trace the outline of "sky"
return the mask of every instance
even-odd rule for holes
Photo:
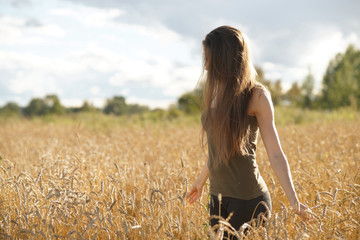
[[[301,83],[310,70],[315,79],[317,89],[321,88],[322,77],[330,60],[339,52],[344,52],[350,43],[360,49],[360,0],[307,0],[297,1],[275,0],[225,0],[219,1],[209,0],[24,0],[0,0],[0,107],[11,101],[25,107],[33,97],[43,98],[48,94],[57,94],[64,106],[81,106],[85,100],[99,107],[103,107],[107,99],[117,96],[124,96],[127,102],[163,108],[175,103],[180,95],[195,88],[202,71],[202,55],[201,42],[207,33],[220,25],[230,25],[238,28],[248,36],[254,64],[264,70],[266,78],[274,81],[280,78],[284,89],[289,88],[293,82]]]

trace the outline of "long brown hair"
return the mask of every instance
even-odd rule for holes
[[[254,87],[257,86],[255,78],[256,72],[253,66],[245,35],[237,29],[229,26],[221,26],[208,33],[203,41],[203,59],[205,82],[203,94],[203,99],[205,111],[203,122],[203,134],[207,129],[211,129],[212,139],[216,148],[216,163],[219,164],[222,162],[226,164],[233,155],[238,154],[244,155],[248,152],[246,147],[249,134],[249,120],[247,116],[248,104]]]

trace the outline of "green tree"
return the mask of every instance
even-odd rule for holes
[[[279,79],[274,82],[275,83],[270,84],[269,91],[271,92],[272,100],[275,106],[276,105],[280,105],[282,103],[283,97],[282,87],[281,80]]]
[[[96,109],[93,104],[91,104],[87,101],[86,100],[82,103],[84,104],[77,110],[80,112],[95,112],[96,110]]]
[[[301,106],[302,94],[301,89],[296,81],[291,86],[289,90],[286,92],[284,98],[291,104],[289,105],[296,106]]]
[[[177,102],[178,105],[178,109],[182,111],[187,114],[191,114],[200,113],[201,97],[198,93],[200,92],[196,91],[187,92],[181,95]]]
[[[27,116],[33,117],[34,116],[42,116],[46,114],[48,110],[47,105],[43,99],[39,98],[33,98],[28,105],[24,109],[24,115]]]
[[[174,105],[170,105],[167,112],[167,118],[171,120],[172,119],[174,119],[182,115],[180,114],[182,113],[179,109],[179,108]]]
[[[17,103],[13,102],[9,102],[1,108],[0,109],[0,115],[5,116],[19,116],[21,113],[21,109],[18,105]]]
[[[322,105],[327,108],[333,109],[345,106],[349,106],[352,105],[357,107],[360,106],[360,51],[355,49],[354,45],[350,45],[347,49],[344,54],[339,53],[330,61],[325,74],[323,78],[323,85],[321,101]]]
[[[281,78],[273,82],[265,78],[264,72],[261,67],[257,67],[259,66],[255,67],[257,72],[257,81],[258,81],[264,85],[269,91],[271,95],[272,99],[274,105],[279,105],[281,104],[284,97],[282,90]]]
[[[196,88],[194,90],[183,93],[178,99],[177,102],[177,108],[184,113],[189,115],[198,113],[201,111],[204,85],[204,82],[200,82]]]
[[[128,105],[127,106],[127,113],[130,114],[134,114],[141,113],[149,111],[149,107],[147,106],[145,106],[137,104],[130,104]]]
[[[314,99],[314,93],[313,95],[315,81],[310,69],[308,74],[305,78],[301,86],[302,98],[302,107],[307,108],[312,108]]]
[[[66,108],[62,106],[59,99],[56,95],[52,94],[50,95],[46,95],[44,99],[38,98],[33,98],[28,105],[24,109],[24,115],[27,116],[33,117],[34,116],[43,116],[49,114],[62,114],[66,112]]]
[[[103,111],[104,111],[105,114],[113,114],[119,116],[127,113],[127,105],[124,97],[122,96],[115,96],[111,99],[107,99],[106,104]]]
[[[46,95],[44,99],[44,101],[46,105],[47,109],[47,113],[50,114],[61,114],[65,113],[66,108],[62,106],[59,99],[57,95],[52,94],[50,95]]]

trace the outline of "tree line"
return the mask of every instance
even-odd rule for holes
[[[350,107],[359,111],[360,103],[360,50],[357,50],[353,45],[349,45],[344,53],[338,53],[334,58],[330,60],[322,80],[322,86],[320,91],[315,94],[315,80],[310,69],[306,77],[300,82],[294,82],[288,90],[284,92],[280,78],[274,81],[265,78],[264,72],[260,67],[256,67],[258,75],[257,80],[267,87],[271,94],[274,105],[286,105],[286,106],[318,110],[323,109],[334,110],[345,107]],[[190,114],[198,111],[201,100],[201,91],[195,90],[184,94],[179,98],[178,103],[179,108]]]
[[[0,109],[0,115],[7,116],[18,116],[22,115],[26,117],[42,116],[49,115],[62,115],[71,113],[88,112],[102,112],[105,114],[111,114],[119,116],[121,115],[141,113],[148,111],[150,107],[136,104],[127,104],[125,98],[122,96],[115,96],[111,99],[107,99],[104,108],[98,108],[91,104],[86,100],[81,107],[71,107],[67,108],[62,105],[57,95],[51,94],[46,96],[43,98],[33,98],[26,107],[20,107],[17,103],[13,102],[8,103]]]
[[[258,75],[258,81],[267,87],[271,94],[274,105],[285,105],[295,107],[311,109],[337,109],[343,107],[351,107],[358,110],[360,105],[360,50],[358,50],[352,45],[349,46],[344,53],[338,53],[329,63],[322,80],[322,87],[320,92],[316,93],[314,91],[315,81],[310,69],[308,75],[300,82],[294,82],[287,91],[283,91],[281,79],[273,81],[266,79],[263,70],[259,67],[256,68]],[[177,100],[176,104],[171,106],[166,111],[159,109],[152,110],[147,106],[136,104],[128,104],[123,96],[114,96],[113,98],[107,99],[104,107],[100,109],[85,101],[81,107],[73,107],[67,108],[62,105],[58,96],[53,94],[47,95],[43,98],[33,98],[26,107],[20,107],[16,102],[10,102],[0,108],[0,115],[5,116],[22,116],[29,117],[51,115],[60,115],[69,113],[90,112],[101,112],[118,116],[122,115],[141,114],[147,112],[154,112],[161,117],[164,115],[175,117],[181,114],[195,114],[201,112],[202,84],[192,91],[182,94]]]

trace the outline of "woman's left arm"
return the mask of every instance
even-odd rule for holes
[[[275,125],[274,120],[274,110],[270,94],[266,90],[262,90],[258,90],[252,100],[252,106],[253,112],[257,119],[260,130],[260,133],[271,165],[289,201],[291,206],[295,207],[296,211],[301,214],[305,214],[304,211],[308,208],[300,203],[298,199],[292,179],[289,165],[285,155],[281,147],[280,142]]]

